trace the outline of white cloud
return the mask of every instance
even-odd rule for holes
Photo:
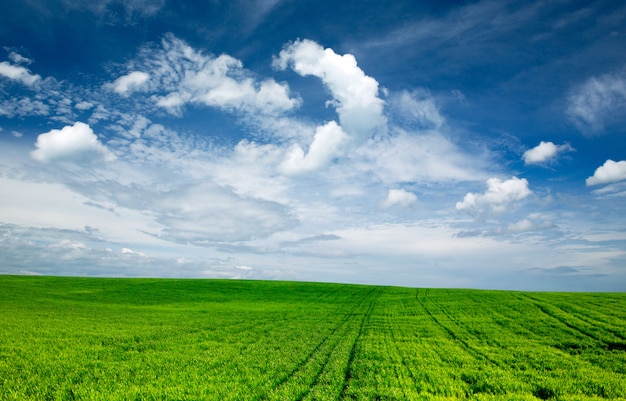
[[[267,114],[272,113],[275,111],[285,111],[290,110],[300,105],[300,100],[298,99],[289,97],[289,86],[285,83],[278,83],[271,79],[265,79],[258,87],[257,92],[254,98],[254,104],[255,108]]]
[[[420,182],[462,181],[484,180],[489,176],[483,171],[488,169],[486,157],[478,152],[472,155],[465,153],[457,146],[438,132],[417,133],[400,130],[392,136],[376,140],[372,140],[356,151],[355,167],[367,171],[372,171],[383,183]]]
[[[191,100],[191,95],[187,93],[174,92],[162,97],[155,96],[156,101],[156,105],[165,109],[170,113],[178,116],[182,115],[182,108],[185,104]]]
[[[583,132],[597,132],[602,130],[605,124],[612,121],[620,116],[623,116],[626,111],[626,69],[616,73],[612,73],[590,78],[571,93],[568,98],[568,103],[567,114],[574,124]]]
[[[140,89],[150,79],[150,75],[144,72],[135,71],[120,77],[113,82],[105,85],[105,87],[123,96],[127,96],[131,92]]]
[[[334,100],[330,104],[336,107],[342,127],[349,135],[361,138],[368,138],[386,124],[386,119],[382,114],[384,103],[378,96],[378,82],[373,78],[366,75],[358,66],[355,58],[352,54],[339,55],[329,48],[325,49],[314,41],[308,40],[299,40],[287,45],[274,60],[274,67],[281,69],[285,69],[289,66],[297,73],[303,76],[312,75],[320,78],[330,91]]]
[[[183,41],[172,35],[166,35],[161,44],[161,48],[146,47],[140,52],[139,59],[130,64],[130,69],[140,69],[149,73],[150,81],[146,83],[146,90],[153,93],[152,97],[157,105],[176,115],[180,115],[185,104],[200,104],[233,112],[242,112],[253,116],[260,115],[276,115],[294,109],[300,105],[300,99],[291,97],[288,85],[284,83],[278,83],[272,79],[256,80],[248,70],[244,69],[241,61],[231,56],[225,54],[215,57],[196,50]]]
[[[509,233],[516,234],[531,232],[538,232],[556,228],[554,223],[549,216],[545,216],[540,214],[534,213],[525,218],[514,223],[509,224],[505,229],[495,231],[500,234],[505,234]]]
[[[227,71],[221,76],[208,76],[200,77],[206,73],[201,71],[196,82],[189,81],[189,87],[196,94],[189,96],[190,100],[210,106],[236,111],[258,111],[264,114],[272,114],[292,109],[298,105],[299,101],[289,97],[289,90],[287,84],[280,84],[270,79],[264,81],[259,84],[255,83],[253,79],[249,78],[239,80],[226,76]],[[242,65],[238,62],[231,67],[241,69]],[[178,102],[184,100],[184,96],[178,98]]]
[[[74,125],[65,127],[60,130],[54,129],[38,136],[35,145],[37,149],[30,153],[33,159],[43,162],[48,162],[60,160],[71,160],[82,161],[93,160],[94,156],[99,159],[107,161],[112,161],[116,158],[98,139],[89,125],[77,121]]]
[[[84,242],[67,239],[60,240],[61,241],[48,245],[47,249],[56,255],[56,259],[63,262],[83,257],[89,254],[90,250]]]
[[[215,182],[222,186],[232,188],[234,192],[241,196],[269,200],[288,205],[289,199],[286,195],[289,186],[289,178],[277,173],[276,168],[284,158],[285,150],[277,145],[271,144],[259,144],[242,139],[235,147],[231,154],[215,163],[210,168]]]
[[[616,162],[609,159],[601,166],[596,169],[593,176],[586,179],[586,185],[589,186],[607,184],[616,182],[626,180],[626,161],[622,161]]]
[[[535,147],[524,152],[523,157],[525,164],[542,164],[556,159],[559,154],[566,152],[574,150],[569,144],[557,145],[551,142],[547,142],[541,141],[540,144]]]
[[[121,252],[122,254],[131,255],[136,255],[140,257],[146,257],[146,254],[142,252],[135,251],[129,248],[122,248]]]
[[[19,99],[11,99],[0,103],[0,114],[11,118],[15,116],[23,117],[28,116],[45,116],[50,114],[50,107],[39,100],[26,97]]]
[[[297,222],[289,213],[289,209],[285,206],[275,202],[238,195],[228,188],[224,188],[212,184],[205,183],[189,185],[166,192],[146,191],[151,200],[144,206],[137,204],[134,208],[145,207],[153,211],[159,224],[163,227],[159,237],[176,243],[206,245],[232,241],[248,241],[253,239],[266,237],[276,232],[293,227]]]
[[[75,105],[76,108],[80,110],[88,110],[94,107],[94,104],[90,103],[92,102],[85,101],[81,101]]]
[[[378,255],[394,256],[401,255],[440,257],[441,256],[449,257],[453,254],[461,259],[485,253],[496,253],[503,251],[502,244],[492,238],[482,237],[457,237],[451,228],[444,225],[435,223],[435,226],[415,224],[387,224],[363,227],[354,227],[334,232],[340,239],[333,241],[326,241],[317,249],[328,249],[329,251],[363,253],[368,254],[375,249]]]
[[[49,245],[51,247],[55,248],[76,249],[86,249],[86,245],[83,242],[70,240],[68,239],[64,239],[56,243]]]
[[[16,64],[31,64],[32,60],[19,54],[15,52],[10,52],[9,55],[9,59],[15,63]]]
[[[93,110],[91,115],[88,120],[89,124],[94,125],[100,121],[105,120],[109,120],[118,114],[106,108],[102,104],[98,104]]]
[[[0,75],[9,78],[9,79],[18,81],[27,86],[31,86],[42,78],[36,74],[32,74],[28,69],[22,66],[16,66],[5,61],[0,63]]]
[[[138,210],[133,210],[116,206],[114,212],[106,207],[94,207],[89,203],[92,199],[69,189],[67,186],[55,183],[31,182],[21,180],[0,178],[0,191],[3,195],[0,199],[0,221],[6,224],[13,224],[23,227],[47,227],[59,230],[75,230],[84,231],[86,226],[96,227],[100,232],[106,233],[107,240],[124,243],[139,242],[150,245],[163,246],[164,242],[145,234],[153,229],[154,225],[150,219],[150,215]],[[59,236],[55,235],[52,242],[59,242]],[[111,206],[110,202],[104,205]]]
[[[418,128],[423,129],[439,129],[444,124],[445,120],[440,113],[435,101],[426,90],[415,90],[411,92],[405,90],[391,96],[389,100],[390,105],[394,111],[401,119]]]
[[[312,142],[306,155],[303,150],[299,145],[295,144],[287,151],[286,157],[280,167],[281,171],[286,174],[295,174],[317,170],[328,164],[334,156],[338,156],[341,146],[347,141],[347,136],[334,120],[317,128]]]
[[[393,206],[401,206],[405,207],[417,202],[418,198],[414,193],[406,191],[402,189],[390,189],[388,193],[387,198],[380,204],[384,208],[389,208]]]
[[[496,213],[501,213],[505,211],[512,202],[524,199],[532,193],[528,186],[528,181],[522,178],[512,177],[513,178],[503,181],[497,178],[491,178],[487,180],[487,190],[484,194],[467,193],[462,201],[456,203],[456,210],[467,210],[473,212],[482,213],[488,211]]]
[[[530,231],[534,229],[535,227],[534,223],[532,222],[528,219],[524,219],[515,223],[511,223],[507,228],[508,231],[518,233]]]

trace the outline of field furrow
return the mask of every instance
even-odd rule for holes
[[[587,325],[580,325],[580,321],[574,317],[568,315],[549,303],[544,302],[526,294],[525,296],[530,299],[541,312],[561,323],[561,324],[590,338],[596,341],[601,341],[600,337],[594,330],[590,330]]]
[[[419,389],[417,382],[418,382],[412,370],[413,364],[405,351],[407,346],[404,346],[402,337],[399,337],[399,330],[390,330],[386,337],[387,344],[390,353],[395,361],[394,365],[397,366],[396,371],[401,388],[402,388],[406,398],[410,398],[418,393]],[[389,322],[389,326],[393,327],[393,322]]]
[[[350,343],[349,351],[347,360],[343,368],[343,381],[341,384],[341,389],[339,393],[339,398],[344,398],[348,386],[353,374],[353,364],[357,354],[356,347],[363,333],[364,325],[370,317],[375,304],[382,290],[377,288],[376,290],[372,292],[372,298],[370,299],[364,314],[361,317],[356,335]]]
[[[468,332],[462,325],[457,322],[457,318],[452,316],[434,301],[427,303],[436,307],[440,312],[439,317],[436,317],[426,305],[421,301],[424,309],[435,322],[438,325],[444,329],[456,343],[460,344],[466,352],[475,358],[480,361],[488,361],[492,366],[500,367],[500,362],[493,358],[487,353],[481,350],[475,345],[471,344],[473,335]]]
[[[565,314],[581,322],[588,327],[597,330],[599,329],[604,332],[614,336],[616,341],[626,341],[626,333],[620,323],[626,318],[618,319],[610,318],[605,314],[593,309],[589,307],[584,308],[578,306],[575,302],[564,304],[561,302],[553,302],[552,305],[560,310]]]
[[[338,394],[345,379],[345,364],[349,363],[350,350],[358,336],[360,325],[367,315],[367,310],[371,309],[372,297],[376,289],[372,289],[353,304],[346,305],[351,309],[345,311],[345,316],[326,338],[321,342],[287,375],[279,380],[275,387],[263,399],[273,400],[336,399],[336,396],[328,398],[331,394]]]

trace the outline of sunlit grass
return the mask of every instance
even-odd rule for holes
[[[558,399],[563,400],[623,399],[626,395],[626,294],[564,294],[406,288],[283,282],[149,279],[110,279],[0,276],[0,399],[5,400],[393,400],[502,400]]]

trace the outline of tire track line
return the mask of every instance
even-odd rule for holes
[[[626,336],[625,336],[612,327],[614,326],[613,322],[605,320],[600,318],[582,314],[581,312],[575,309],[571,311],[566,309],[563,307],[556,304],[550,304],[564,313],[568,315],[572,316],[581,321],[593,327],[600,327],[606,332],[610,333],[621,340],[626,340]]]
[[[460,343],[465,350],[476,359],[489,361],[492,364],[500,368],[504,368],[500,362],[492,358],[488,355],[472,346],[463,338],[459,336],[450,328],[442,323],[432,313],[424,304],[421,300],[418,300],[427,313],[435,322],[438,325],[447,332],[450,337],[456,342]],[[453,324],[458,327],[463,327],[453,319],[436,301],[431,301],[449,320]],[[474,336],[465,330],[468,335],[474,337]]]
[[[331,332],[310,351],[305,358],[292,369],[289,373],[279,380],[271,391],[275,391],[282,387],[292,379],[297,376],[299,372],[303,371],[308,365],[316,363],[315,359],[321,353],[322,356],[327,355],[325,359],[326,361],[334,349],[336,343],[332,341],[336,336],[336,334],[341,334],[344,327],[351,318],[352,313],[348,313]],[[273,398],[265,394],[261,399]],[[321,367],[316,374],[319,375],[321,371]]]
[[[382,288],[376,288],[376,292],[361,320],[358,332],[352,343],[350,348],[349,357],[346,365],[344,369],[344,378],[341,390],[338,397],[336,399],[340,400],[345,398],[348,384],[352,376],[351,371],[352,365],[354,361],[356,353],[356,346],[360,339],[362,335],[364,326],[366,321],[370,318],[374,305],[380,296],[383,290]]]
[[[389,324],[388,326],[390,329],[390,334],[385,338],[389,339],[389,335],[391,338],[391,342],[395,350],[395,354],[399,357],[402,364],[402,368],[394,368],[398,374],[398,369],[404,370],[404,377],[409,376],[413,385],[413,390],[419,393],[419,389],[418,387],[417,380],[412,371],[409,367],[410,365],[404,356],[404,354],[399,347],[397,338],[393,329],[398,326],[394,324]],[[406,399],[410,399],[409,398],[403,384],[402,389]],[[403,310],[405,307],[403,304],[402,306]],[[389,348],[389,341],[387,345]],[[418,294],[416,293],[416,299]]]
[[[602,341],[598,336],[583,329],[569,322],[564,318],[551,311],[545,306],[546,302],[540,300],[530,296],[526,294],[521,294],[522,296],[527,298],[531,300],[532,302],[541,312],[564,325],[569,328],[577,332],[595,340],[596,341]],[[548,305],[555,307],[557,307],[549,303]]]
[[[306,397],[318,380],[331,358],[331,356],[344,336],[350,331],[350,326],[349,322],[358,316],[357,310],[361,308],[375,289],[373,289],[360,299],[357,305],[353,307],[325,338],[316,345],[307,356],[286,375],[281,379],[277,383],[271,390],[260,398],[261,400],[274,399],[275,397],[274,393],[287,386],[290,381],[298,376],[298,374],[313,366],[319,365],[315,372],[314,377],[309,387],[301,392],[294,400],[301,400]]]
[[[309,389],[305,395],[298,400],[299,401],[305,397],[319,382],[319,378],[330,360],[333,352],[337,349],[340,342],[343,336],[340,336],[338,340],[330,353],[329,353],[327,358],[324,362],[324,366],[320,370],[316,376],[314,382]],[[361,321],[359,326],[359,330],[356,338],[351,346],[348,363],[349,363],[353,356],[354,349],[356,342],[360,336],[363,328],[363,323],[365,319],[371,312],[373,305],[375,299],[370,302],[369,307]],[[370,296],[378,289],[374,288],[363,297],[357,307],[354,308],[352,312],[356,311],[356,310],[361,308],[370,297]],[[349,318],[353,318],[359,315],[356,313],[351,313]],[[380,292],[379,289],[376,298],[377,298]],[[344,383],[345,381],[345,372],[344,374]]]

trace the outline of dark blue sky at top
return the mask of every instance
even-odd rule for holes
[[[478,4],[474,2],[361,1],[353,2],[284,1],[259,14],[256,2],[236,1],[167,1],[152,15],[123,2],[109,2],[99,11],[87,1],[23,1],[9,0],[3,3],[0,19],[0,35],[3,47],[19,51],[35,60],[33,69],[61,79],[83,79],[106,82],[115,66],[134,56],[141,45],[148,42],[158,42],[165,32],[171,32],[192,45],[216,55],[226,53],[243,61],[245,67],[261,75],[272,76],[271,59],[287,42],[302,38],[312,39],[339,52],[355,54],[361,68],[387,88],[394,90],[416,87],[427,87],[433,94],[448,97],[443,106],[470,130],[490,136],[508,132],[528,139],[528,146],[547,135],[557,141],[571,139],[574,128],[560,117],[564,109],[563,96],[573,85],[600,71],[617,71],[626,63],[624,18],[620,2],[549,2],[530,5],[525,2],[495,2],[483,9],[476,7],[475,15],[464,15],[456,10]],[[472,102],[457,102],[449,96],[452,89],[462,92]],[[436,20],[435,30],[424,35],[412,33]],[[624,123],[618,119],[606,128],[619,131]],[[525,14],[534,8],[539,9],[530,19]],[[287,72],[277,78],[291,79]],[[291,85],[307,85],[306,80]]]
[[[73,95],[101,93],[108,108],[147,110],[150,97],[112,96],[102,88],[131,71],[130,67],[143,49],[160,49],[162,39],[172,35],[204,55],[228,55],[242,61],[244,70],[258,82],[270,78],[289,85],[290,92],[302,98],[302,105],[286,114],[316,126],[336,118],[336,110],[326,104],[333,92],[316,77],[299,75],[291,68],[279,70],[271,64],[286,45],[306,38],[341,55],[353,54],[363,73],[377,81],[386,102],[384,115],[393,129],[417,130],[416,123],[393,106],[394,94],[409,93],[415,98],[435,102],[446,123],[439,135],[469,155],[482,155],[491,164],[485,174],[526,177],[539,203],[551,198],[561,203],[540,206],[547,215],[567,204],[581,216],[594,209],[593,220],[619,225],[614,218],[622,209],[614,208],[623,192],[605,199],[614,209],[590,203],[593,196],[584,181],[607,160],[626,160],[626,92],[622,93],[626,80],[626,7],[620,1],[386,1],[306,1],[284,0],[246,1],[195,0],[171,1],[5,0],[0,6],[0,63],[13,52],[33,61],[25,65],[32,74],[53,78],[57,88],[72,88]],[[180,116],[155,108],[146,117],[182,135],[196,136],[232,150],[242,139],[272,145],[277,139],[257,133],[249,121],[222,109],[188,103]],[[0,146],[27,154],[40,134],[66,126],[48,115],[2,116],[0,112]],[[609,91],[603,107],[593,109],[600,124],[589,129],[571,116],[572,99],[595,79],[605,83],[603,89]],[[466,193],[485,190],[458,180],[461,195],[438,191],[440,186],[457,185],[452,182],[400,182],[394,183],[419,195],[428,194],[453,206]],[[521,156],[544,140],[570,147],[548,164],[525,164]],[[0,75],[0,101],[35,96],[33,89]],[[102,119],[93,127],[104,144],[116,136]],[[77,121],[87,121],[94,109],[74,110]],[[392,218],[408,224],[416,216],[400,213]],[[492,224],[495,218],[479,217],[476,224]],[[334,235],[340,231],[328,229],[310,235]],[[490,229],[469,227],[466,231],[486,234]],[[426,199],[420,204],[430,212],[436,207]],[[545,238],[559,237],[562,232],[555,228]],[[556,219],[541,227],[561,227]],[[381,184],[374,179],[363,187]],[[538,214],[528,213],[534,224]],[[355,210],[363,205],[355,201]]]

